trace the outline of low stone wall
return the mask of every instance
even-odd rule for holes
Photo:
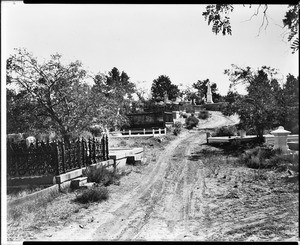
[[[24,204],[24,203],[35,200],[36,201],[39,199],[43,198],[47,198],[49,196],[54,193],[58,193],[60,190],[59,185],[57,184],[54,185],[49,187],[33,193],[27,195],[21,198],[16,199],[8,202],[8,206]]]
[[[110,159],[113,159],[115,163],[115,167],[119,169],[125,168],[126,164],[133,164],[137,161],[141,161],[143,157],[143,148],[135,148],[131,149],[127,148],[111,148],[110,151]]]
[[[62,174],[58,176],[52,176],[52,184],[54,185],[51,186],[36,192],[27,195],[21,198],[16,199],[11,201],[8,201],[8,206],[17,205],[23,204],[32,201],[36,201],[43,198],[46,198],[51,195],[62,191],[65,189],[70,187],[71,183],[72,180],[77,178],[83,175],[87,169],[95,169],[104,166],[108,168],[115,168],[113,160],[105,160],[107,161],[102,161],[95,164],[93,164],[87,167],[75,170],[68,173]],[[21,183],[24,185],[25,182],[28,186],[28,182],[29,183],[35,179],[39,179],[40,178],[35,178],[31,177],[33,178],[23,178],[22,183],[20,179],[19,182],[15,182],[15,184],[17,183]],[[44,180],[47,179],[48,181],[51,179],[50,177],[48,178],[44,178]],[[38,185],[40,184],[34,183],[34,185]],[[42,179],[41,177],[40,180]],[[41,182],[44,183],[46,182]]]

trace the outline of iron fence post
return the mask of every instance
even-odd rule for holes
[[[105,139],[106,137],[106,160],[110,159],[109,158],[109,154],[108,143],[108,136],[106,135]]]
[[[59,175],[60,173],[60,168],[59,153],[59,147],[58,142],[54,142],[54,153],[55,157],[54,158],[56,162],[56,175]]]
[[[88,141],[88,164],[89,166],[92,162],[92,152],[91,148],[92,148],[91,142],[91,138],[89,138]]]
[[[65,146],[64,141],[61,141],[61,145],[62,157],[62,165],[63,173],[65,173]]]
[[[105,143],[104,134],[101,139],[101,144],[102,148],[101,146],[102,150],[101,148],[102,152],[102,160],[106,160],[105,157],[106,157],[105,154]]]
[[[84,140],[82,137],[81,141],[82,147],[82,166],[85,166],[85,149]]]
[[[93,156],[92,154],[93,158],[93,163],[96,163],[96,144],[95,139],[93,136],[92,143],[92,150]]]
[[[77,144],[76,150],[77,152],[76,151],[77,155],[77,160],[79,168],[81,168],[82,164],[81,166],[81,151],[80,138],[78,138],[76,142]]]

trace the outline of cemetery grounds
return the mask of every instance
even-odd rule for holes
[[[8,241],[39,240],[68,241],[105,240],[130,240],[137,241],[141,240],[198,241],[297,241],[299,237],[298,223],[299,217],[299,189],[298,182],[287,182],[288,173],[274,170],[257,170],[249,168],[236,162],[236,157],[224,154],[221,149],[206,145],[206,135],[204,130],[184,130],[177,136],[170,134],[161,138],[130,138],[110,139],[110,147],[144,147],[145,162],[138,165],[128,165],[120,181],[109,186],[109,199],[100,203],[94,203],[82,205],[71,202],[77,194],[73,192],[66,192],[43,206],[33,214],[22,216],[16,221],[12,222],[8,221]],[[224,117],[217,113],[213,113],[211,118],[202,123],[199,127],[214,127],[235,123],[232,119]]]

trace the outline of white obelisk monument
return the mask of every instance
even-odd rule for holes
[[[211,91],[210,82],[208,82],[207,85],[207,98],[206,103],[214,103],[212,99],[212,95]]]

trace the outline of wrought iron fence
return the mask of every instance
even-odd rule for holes
[[[48,175],[56,175],[67,172],[90,165],[99,161],[109,160],[108,143],[108,138],[106,134],[103,137],[95,139],[94,137],[87,140],[83,139],[84,138],[71,141],[44,142],[42,141],[32,144],[28,148],[26,144],[16,143],[7,143],[7,173],[8,177],[33,176]]]

